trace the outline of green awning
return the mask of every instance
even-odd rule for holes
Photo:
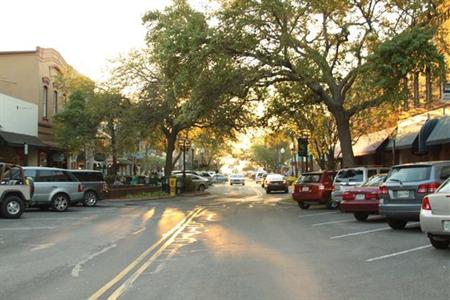
[[[15,147],[23,147],[25,143],[26,145],[27,143],[29,147],[42,148],[46,148],[49,146],[45,144],[38,138],[39,137],[28,135],[15,133],[3,131],[0,131],[0,142],[8,146]]]
[[[441,118],[440,118],[438,122],[427,140],[427,145],[437,145],[446,143],[450,143],[450,116],[446,116]]]

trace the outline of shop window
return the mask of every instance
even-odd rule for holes
[[[43,118],[47,118],[48,116],[48,88],[49,87],[45,86],[43,88],[43,109],[42,107],[43,114]]]

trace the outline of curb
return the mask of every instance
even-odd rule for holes
[[[127,198],[109,199],[105,199],[101,201],[103,202],[124,202],[145,201],[161,200],[170,199],[177,199],[193,197],[205,197],[211,195],[208,191],[204,193],[195,193],[183,194],[175,196],[169,196],[171,195],[163,196],[150,197],[140,198]]]

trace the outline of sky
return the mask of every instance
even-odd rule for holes
[[[147,10],[163,9],[171,0],[15,0],[11,1],[1,0],[0,17],[0,51],[33,50],[37,47],[53,48],[59,52],[69,64],[73,66],[76,70],[94,80],[99,80],[107,78],[106,74],[108,61],[128,52],[132,49],[144,46],[145,28],[142,24],[141,18]],[[194,7],[199,6],[203,0],[197,1],[192,1]]]

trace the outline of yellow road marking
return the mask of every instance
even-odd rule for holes
[[[124,282],[120,287],[116,289],[112,295],[107,300],[116,300],[133,284],[148,267],[157,259],[158,259],[161,254],[165,249],[171,245],[181,231],[183,231],[185,227],[189,224],[191,220],[197,216],[203,211],[198,210],[193,214],[192,214],[186,222],[184,222],[182,226],[160,247],[143,265]]]
[[[124,278],[127,274],[141,262],[154,250],[167,239],[167,237],[173,234],[185,224],[187,224],[188,219],[190,221],[192,216],[198,215],[197,214],[204,209],[202,208],[197,208],[189,214],[175,226],[169,231],[160,239],[146,250],[138,257],[125,268],[111,280],[96,292],[87,299],[90,300],[94,300],[98,299],[113,286],[118,282]]]

